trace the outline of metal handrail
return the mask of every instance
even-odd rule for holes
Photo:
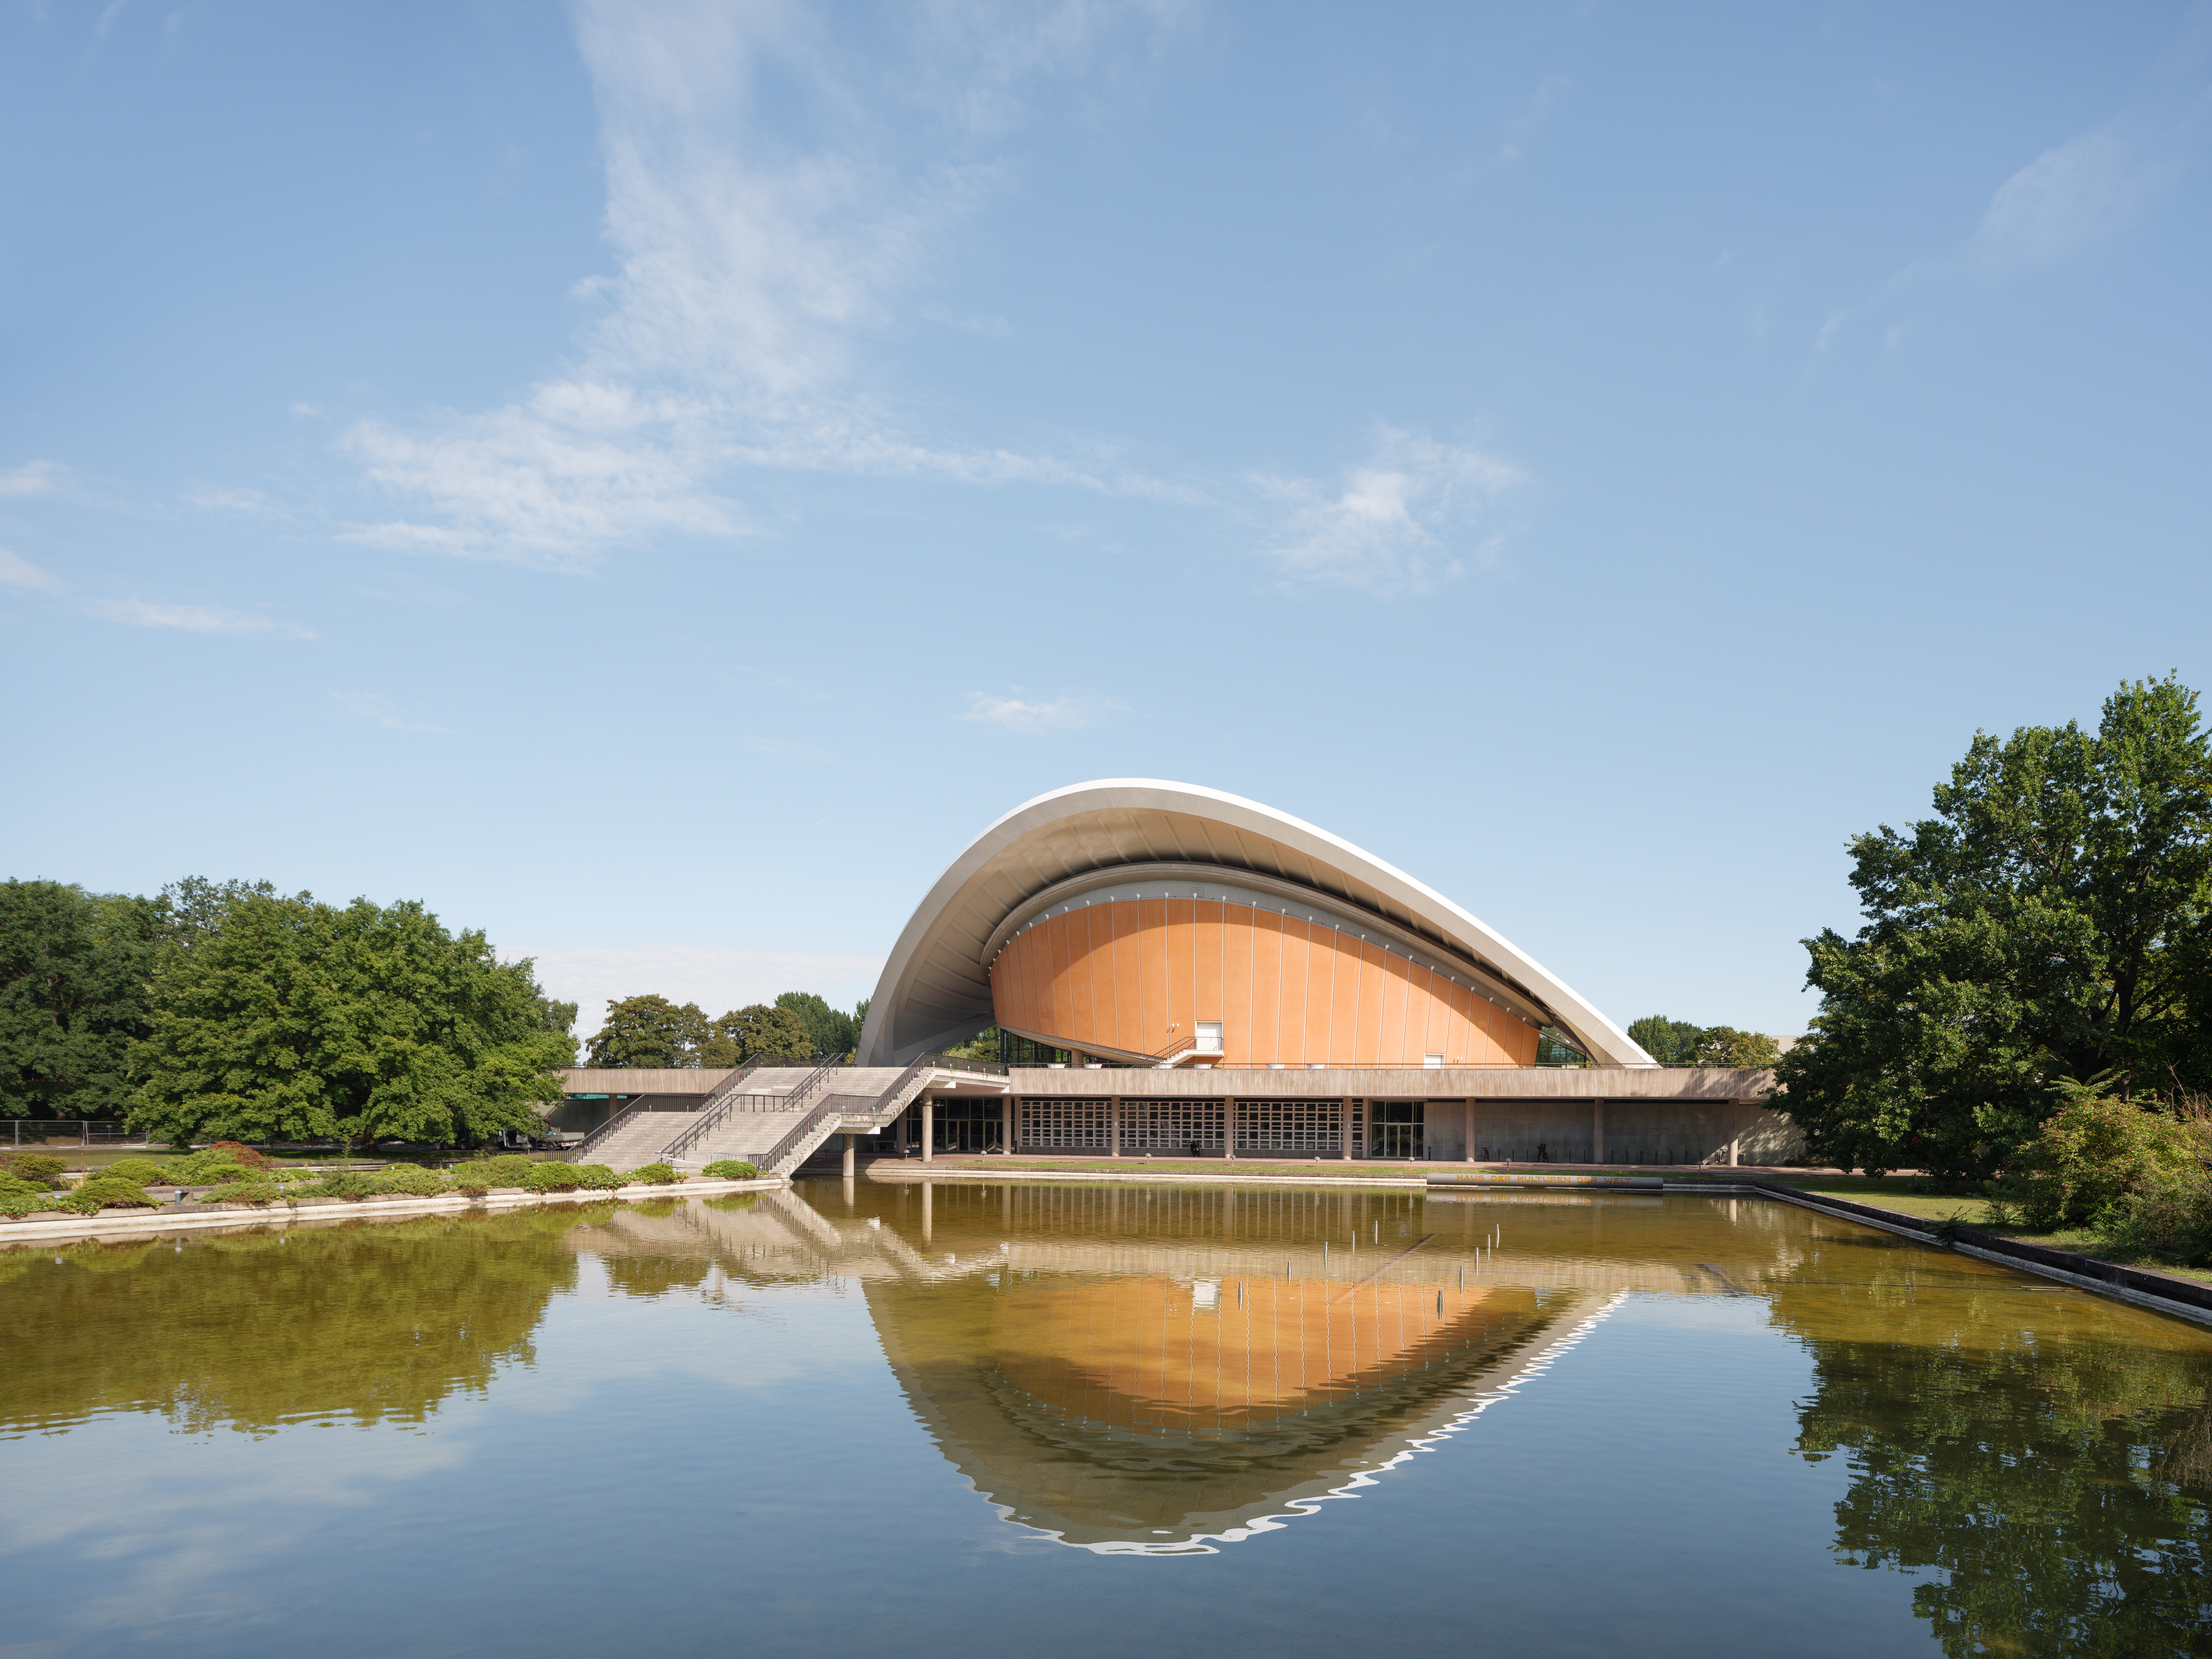
[[[836,1115],[826,1100],[816,1108],[764,1152],[755,1155],[750,1161],[758,1168],[768,1173],[780,1175],[788,1173],[779,1166],[794,1145],[813,1132],[825,1120]]]
[[[806,1078],[786,1093],[766,1092],[752,1097],[725,1090],[719,1103],[711,1112],[704,1110],[683,1132],[659,1150],[662,1160],[672,1160],[688,1152],[720,1127],[733,1111],[740,1109],[763,1110],[769,1109],[748,1103],[774,1099],[787,1109],[798,1107],[823,1076],[844,1065],[842,1059],[819,1064]],[[783,1057],[770,1057],[751,1063],[743,1070],[748,1073]]]
[[[591,1132],[569,1152],[568,1161],[573,1162],[611,1136],[613,1131],[637,1115],[642,1109],[641,1104],[633,1102]],[[650,1097],[640,1096],[637,1101],[641,1102]]]
[[[1009,1074],[1012,1068],[1006,1062],[930,1052],[918,1058],[909,1070],[927,1065],[939,1069],[972,1072],[978,1074],[1006,1076]]]

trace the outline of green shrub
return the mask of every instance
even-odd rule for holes
[[[532,1166],[523,1184],[532,1192],[549,1192],[573,1190],[586,1184],[574,1166],[562,1163],[538,1163]]]
[[[660,1185],[673,1185],[684,1179],[668,1163],[662,1161],[641,1166],[628,1172],[626,1178],[629,1182]]]
[[[562,1165],[577,1177],[577,1186],[592,1190],[613,1190],[623,1184],[623,1178],[604,1164]]]
[[[760,1170],[748,1160],[725,1159],[708,1164],[702,1172],[703,1176],[714,1179],[746,1180],[758,1178]]]
[[[277,1200],[287,1196],[286,1189],[274,1181],[248,1177],[216,1186],[201,1194],[202,1202],[241,1202],[259,1205]]]
[[[151,1158],[133,1157],[118,1160],[98,1172],[100,1177],[127,1180],[142,1188],[150,1183],[191,1184],[176,1182],[169,1170],[161,1164]]]
[[[2166,1111],[2081,1091],[2073,1093],[2041,1127],[2037,1136],[1997,1186],[1996,1196],[2018,1204],[2030,1226],[2040,1229],[2089,1222],[2124,1199],[2198,1169],[2199,1123]]]
[[[62,1187],[61,1175],[65,1167],[64,1159],[50,1155],[11,1150],[0,1154],[0,1172],[34,1187],[56,1191]]]
[[[447,1182],[437,1174],[418,1165],[401,1164],[386,1170],[374,1179],[374,1190],[380,1194],[418,1196],[435,1195],[449,1190]]]
[[[301,1199],[337,1198],[356,1201],[369,1196],[378,1189],[378,1177],[366,1173],[337,1172],[290,1188],[288,1195]]]
[[[2114,1200],[2100,1211],[2094,1223],[2101,1246],[2112,1255],[2132,1258],[2154,1257],[2174,1265],[2197,1267],[2212,1265],[2212,1176],[2200,1169],[2156,1173],[2138,1189]]]
[[[465,1186],[489,1188],[526,1186],[538,1164],[525,1156],[510,1154],[474,1159],[457,1166],[452,1173],[456,1182]]]
[[[235,1140],[222,1139],[214,1143],[206,1150],[208,1153],[223,1155],[228,1160],[250,1170],[267,1170],[274,1168],[276,1161],[265,1154]]]
[[[155,1206],[159,1201],[149,1196],[142,1187],[125,1178],[101,1175],[92,1177],[77,1187],[63,1200],[63,1206],[80,1214],[92,1215],[105,1207]]]
[[[14,1217],[58,1208],[60,1200],[57,1194],[42,1187],[0,1172],[0,1214]]]
[[[238,1164],[229,1152],[208,1149],[167,1162],[165,1178],[188,1186],[214,1184],[250,1178],[256,1173],[252,1167]]]

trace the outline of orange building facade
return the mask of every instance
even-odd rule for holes
[[[1056,1047],[1112,1059],[1232,1066],[1466,1066],[1526,1067],[1535,1064],[1540,1030],[1465,969],[1385,936],[1375,921],[1228,889],[1201,896],[1147,892],[1149,884],[1067,903],[1022,926],[1005,939],[988,968],[992,1001],[1000,1028]]]

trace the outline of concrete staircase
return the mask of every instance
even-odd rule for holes
[[[679,1133],[691,1119],[689,1113],[635,1110],[609,1130],[605,1139],[587,1146],[574,1157],[575,1162],[603,1164],[620,1174],[659,1160],[662,1146]]]
[[[930,1054],[906,1067],[755,1067],[728,1082],[729,1092],[710,1095],[701,1111],[665,1112],[631,1109],[572,1155],[576,1162],[604,1164],[620,1174],[665,1158],[680,1172],[696,1174],[708,1164],[728,1159],[750,1160],[768,1173],[788,1176],[832,1137],[842,1133],[872,1133],[885,1127],[934,1082],[973,1073],[969,1065]],[[672,1156],[672,1146],[702,1127],[704,1131]]]
[[[851,1127],[877,1128],[896,1115],[919,1090],[921,1079],[892,1107],[885,1092],[907,1083],[913,1068],[841,1067],[811,1077],[803,1072],[757,1072],[746,1080],[747,1094],[736,1096],[710,1130],[675,1160],[677,1169],[691,1173],[721,1159],[744,1159],[762,1165],[765,1172],[788,1175],[832,1135]],[[848,1103],[863,1109],[858,1119],[844,1112],[823,1113],[805,1134],[781,1149],[770,1164],[763,1160],[823,1105]],[[762,1090],[784,1091],[771,1101],[749,1092]]]

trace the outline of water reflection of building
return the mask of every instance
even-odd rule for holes
[[[599,1252],[686,1255],[720,1266],[727,1283],[830,1277],[859,1281],[885,1356],[917,1415],[950,1461],[1012,1520],[1087,1548],[1174,1552],[1247,1535],[1361,1481],[1480,1404],[1612,1295],[1634,1289],[1705,1294],[1752,1289],[1797,1260],[1796,1242],[1725,1204],[1555,1194],[1477,1203],[1397,1192],[1208,1190],[860,1183],[771,1194],[742,1210],[687,1203],[659,1218],[623,1212],[578,1243]],[[1484,1248],[1502,1224],[1508,1248]]]

